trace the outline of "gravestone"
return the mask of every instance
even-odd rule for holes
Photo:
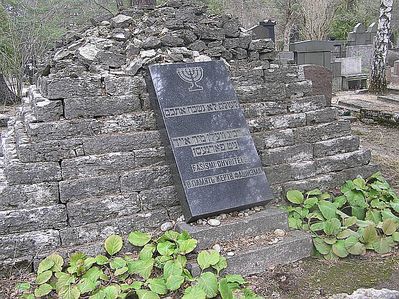
[[[313,41],[309,40],[307,41],[303,41],[290,44],[290,51],[294,52],[295,63],[299,65],[311,64],[320,65],[330,70],[332,69],[332,52],[334,48],[333,43],[329,41]]]
[[[266,20],[259,22],[259,24],[248,29],[248,31],[252,31],[255,39],[265,39],[269,38],[273,40],[274,43],[275,41],[275,28],[276,22],[274,21],[269,20]]]
[[[331,106],[332,95],[333,73],[328,69],[322,66],[316,65],[302,65],[301,68],[305,79],[312,81],[312,90],[311,95],[324,95],[326,100],[327,106]]]
[[[272,194],[252,139],[244,116],[229,78],[227,69],[222,61],[213,61],[209,62],[180,64],[165,64],[151,65],[149,69],[155,94],[151,97],[155,100],[154,106],[158,111],[158,116],[162,116],[162,122],[176,167],[175,178],[185,216],[187,222],[213,215],[263,204],[272,199]]]

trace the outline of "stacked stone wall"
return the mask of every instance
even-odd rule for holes
[[[125,234],[136,229],[155,230],[163,222],[180,217],[181,211],[160,134],[157,128],[145,81],[147,65],[152,63],[201,61],[209,59],[224,59],[231,72],[231,78],[243,109],[269,181],[272,186],[277,202],[288,188],[331,188],[359,174],[369,176],[376,168],[370,164],[370,152],[359,148],[359,139],[351,135],[350,122],[339,119],[335,109],[328,106],[324,97],[311,95],[313,83],[306,81],[297,66],[279,66],[272,63],[275,55],[271,40],[252,40],[251,34],[240,29],[236,19],[226,16],[207,16],[202,6],[180,1],[169,1],[167,5],[152,11],[127,11],[116,17],[67,40],[63,46],[54,52],[45,74],[38,81],[38,85],[31,87],[16,115],[8,124],[8,132],[2,139],[4,156],[0,173],[0,264],[4,269],[14,264],[21,265],[29,264],[32,259],[54,250],[78,250],[96,252],[101,250],[101,240],[113,233]]]

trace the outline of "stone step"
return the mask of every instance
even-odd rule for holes
[[[291,263],[311,256],[313,252],[313,248],[312,239],[310,235],[302,231],[290,231],[283,237],[279,237],[277,242],[269,242],[256,241],[249,246],[240,240],[237,240],[238,243],[233,256],[229,256],[231,252],[227,252],[227,260],[228,266],[224,273],[237,274],[245,276],[264,272],[270,268],[278,265]],[[189,261],[189,267],[193,276],[198,276],[201,272],[200,268],[195,261]],[[226,252],[221,254],[226,256]],[[234,247],[234,244],[229,245]]]
[[[198,240],[198,250],[209,248],[218,243],[232,241],[240,237],[252,237],[264,234],[265,233],[272,232],[276,229],[288,230],[288,220],[286,212],[274,207],[266,207],[265,209],[245,217],[234,217],[230,219],[221,220],[221,224],[218,226],[191,224],[180,222],[176,225],[178,231],[188,231],[192,237]]]
[[[399,88],[392,86],[388,86],[388,94],[390,94],[399,95]]]
[[[391,104],[395,104],[399,106],[399,93],[397,94],[391,94],[382,96],[378,96],[378,100],[383,102]],[[398,108],[399,110],[399,107]]]

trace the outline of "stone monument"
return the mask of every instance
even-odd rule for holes
[[[267,201],[272,199],[272,193],[269,186],[242,110],[228,75],[228,71],[222,61],[201,62],[203,63],[153,65],[149,67],[157,100],[166,130],[179,175],[177,181],[180,188],[181,201],[186,220],[190,221],[207,216],[263,204]]]

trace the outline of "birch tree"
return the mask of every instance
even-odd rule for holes
[[[391,23],[392,11],[393,0],[381,0],[380,9],[380,13],[377,34],[376,38],[374,42],[374,57],[372,65],[371,75],[369,87],[370,92],[378,93],[382,93],[386,92],[387,88],[386,73],[386,59],[387,55]]]

